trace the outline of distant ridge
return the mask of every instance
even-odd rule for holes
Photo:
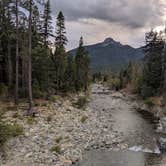
[[[127,65],[130,61],[134,62],[141,61],[141,58],[142,60],[144,56],[142,48],[134,48],[128,45],[124,45],[119,42],[118,42],[111,38],[106,38],[103,42],[92,45],[89,45],[85,46],[86,50],[89,52],[90,56],[91,63],[91,67],[93,71],[101,71],[105,70],[110,69],[113,71],[117,71],[121,68]],[[76,53],[76,49],[74,49],[70,51],[68,52],[73,55]]]

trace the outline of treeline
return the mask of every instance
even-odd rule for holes
[[[127,78],[128,82],[135,88],[135,92],[139,94],[145,99],[149,97],[155,96],[159,96],[165,93],[166,91],[165,86],[166,88],[166,57],[165,32],[157,32],[153,30],[149,31],[151,32],[146,33],[145,38],[145,40],[146,44],[143,49],[145,56],[142,62],[142,67],[141,65],[137,66],[133,64],[129,65],[128,69],[125,71],[128,73]],[[138,72],[135,71],[137,70]],[[134,79],[134,84],[133,82]]]
[[[145,99],[149,97],[163,95],[166,91],[166,47],[165,36],[165,32],[157,32],[152,29],[150,32],[146,33],[145,38],[146,45],[142,48],[144,52],[145,56],[143,60],[140,62],[134,63],[130,62],[126,68],[122,69],[119,73],[115,74],[112,73],[108,75],[109,74],[104,74],[102,78],[100,74],[96,76],[101,79],[101,78],[109,84],[110,88],[117,90],[119,90],[125,88],[130,91],[134,93],[136,93],[143,97]]]
[[[65,22],[65,18],[62,12],[59,12],[56,22],[56,28],[54,31],[50,4],[50,0],[45,1],[41,0],[1,0],[0,3],[0,96],[14,98],[17,105],[20,98],[29,98],[29,105],[28,114],[33,113],[33,98],[47,98],[51,95],[59,93],[74,92],[82,90],[87,90],[89,83],[89,67],[90,61],[87,53],[83,46],[83,37],[80,38],[79,46],[75,56],[69,55],[66,50],[66,46],[68,41],[66,35]],[[42,14],[39,9],[43,8]]]

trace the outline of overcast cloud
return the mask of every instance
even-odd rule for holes
[[[62,10],[66,18],[66,23],[69,41],[68,49],[78,46],[76,45],[81,34],[85,38],[86,44],[90,44],[98,42],[103,40],[107,37],[112,37],[116,40],[118,40],[123,43],[127,43],[137,47],[143,44],[144,37],[144,33],[151,28],[154,28],[164,24],[164,19],[166,19],[165,15],[166,15],[165,7],[166,3],[164,0],[52,0],[52,11],[55,18],[58,11]]]

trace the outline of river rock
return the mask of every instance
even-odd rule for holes
[[[165,153],[166,151],[166,138],[161,137],[158,141],[159,148],[162,153]]]
[[[157,128],[157,132],[164,133],[166,134],[166,117],[162,117],[161,119],[160,117],[159,123]]]

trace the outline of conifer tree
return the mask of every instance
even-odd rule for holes
[[[8,4],[7,11],[7,26],[6,28],[8,29],[6,29],[8,33],[7,34],[7,40],[8,38],[7,42],[8,40],[7,45],[7,54],[8,56],[7,55],[8,69],[8,87],[9,91],[11,91],[13,82],[13,71],[12,56],[12,42],[13,36],[12,38],[13,31],[12,26],[13,28],[11,9],[9,5]]]
[[[29,0],[27,5],[28,5],[29,16],[28,19],[28,94],[29,104],[29,108],[27,112],[27,115],[32,115],[34,114],[33,105],[33,100],[32,85],[32,47],[33,49],[32,40],[32,35],[34,26],[33,21],[34,21],[33,18],[34,14],[33,16],[34,9],[33,11],[34,7],[33,9],[35,2],[35,1],[39,3],[41,3],[41,0],[37,1],[38,0]],[[36,7],[35,8],[36,10]]]
[[[53,56],[53,60],[55,65],[56,75],[56,87],[57,91],[61,89],[63,87],[64,77],[65,72],[66,68],[67,54],[66,55],[65,45],[67,44],[67,40],[65,26],[65,19],[62,12],[60,11],[58,15],[57,20],[56,27],[57,25],[56,33],[55,44],[55,48],[56,48]]]
[[[84,74],[85,72],[84,77],[84,91],[87,91],[88,89],[88,88],[90,81],[90,60],[89,56],[87,52],[85,52],[84,61]]]
[[[165,37],[164,41],[164,45],[162,55],[162,79],[163,79],[161,83],[161,87],[164,93],[165,91],[166,93],[166,28],[165,26],[164,33],[164,37]]]
[[[83,37],[81,37],[79,43],[79,47],[78,47],[75,59],[76,69],[76,74],[75,83],[76,89],[77,91],[82,90],[87,90],[88,83],[89,81],[88,76],[89,78],[89,59],[88,54],[83,45]]]
[[[85,51],[83,45],[83,37],[81,37],[79,42],[79,46],[77,51],[75,59],[76,69],[76,78],[75,82],[76,90],[78,91],[82,89],[83,88],[84,80],[83,81],[84,73],[83,71],[84,69],[83,59]]]
[[[68,91],[70,92],[74,92],[75,90],[75,65],[74,61],[73,56],[69,55],[67,59],[67,64],[65,74],[65,85],[64,89],[67,93]]]
[[[42,32],[44,40],[44,45],[46,46],[50,44],[49,41],[49,37],[53,36],[53,32],[52,21],[51,13],[50,0],[46,0],[48,1],[46,2],[44,8],[43,23],[44,21],[43,25]]]
[[[152,30],[150,32],[146,34],[146,45],[144,51],[145,49],[145,60],[143,72],[143,84],[142,93],[143,97],[147,97],[152,96],[158,94],[161,86],[162,76],[162,52],[164,44],[163,41],[161,34],[159,34],[156,32]]]
[[[13,29],[12,29],[14,25],[13,25],[12,21],[11,12],[11,7],[10,5],[12,1],[10,0],[2,0],[0,3],[0,82],[8,83],[7,84],[10,91],[12,84],[13,73],[12,75],[12,71],[11,54],[11,38]]]
[[[49,44],[51,25],[49,1],[45,4],[45,16],[49,17],[45,20],[48,24],[47,36],[45,41],[46,47],[43,47],[44,43],[43,36],[43,22],[40,21],[44,20],[39,11],[40,8],[35,4],[43,0],[1,0],[0,3],[0,94],[2,89],[11,89],[8,94],[11,96],[15,93],[16,105],[18,102],[18,97],[28,97],[29,104],[29,108],[26,115],[31,115],[35,113],[33,109],[33,98],[44,97],[48,98],[49,96],[58,92],[75,92],[75,90],[87,90],[89,83],[89,57],[83,46],[83,37],[80,41],[80,46],[77,52],[77,56],[76,57],[68,55],[65,48],[67,41],[65,26],[65,19],[62,12],[59,12],[57,19],[57,23],[55,43],[55,50],[54,55],[51,51]],[[76,73],[78,78],[76,80]],[[77,73],[76,71],[76,65],[77,67]],[[23,10],[19,9],[23,8]]]
[[[18,0],[15,0],[15,8],[16,22],[16,67],[15,71],[16,69],[15,78],[15,103],[17,106],[18,102],[18,92],[19,88],[18,90],[19,86],[18,88],[19,84],[19,24],[18,26],[19,22],[18,14],[19,10],[18,12],[18,7],[19,3],[18,5]]]
[[[28,88],[29,104],[29,108],[27,113],[28,115],[32,115],[33,113],[33,104],[32,89],[32,61],[31,63],[32,55],[32,6],[33,0],[29,0],[29,11],[28,26],[28,35],[29,33],[28,40]]]

